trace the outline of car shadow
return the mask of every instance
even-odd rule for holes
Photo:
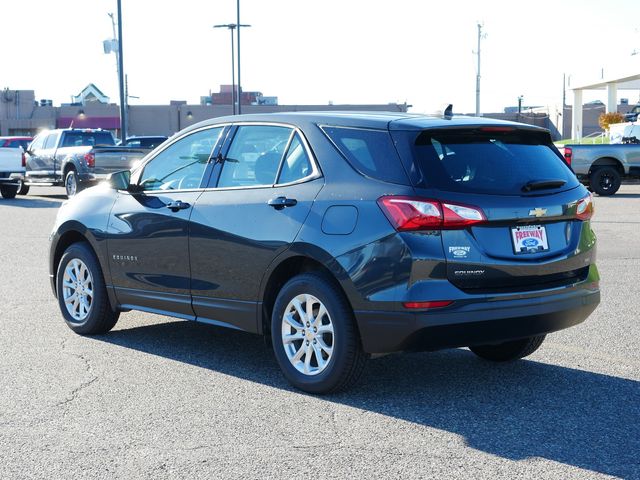
[[[632,193],[615,193],[615,194],[610,197],[612,198],[640,198],[640,194]],[[598,196],[597,199],[604,198],[599,196]]]
[[[34,196],[17,196],[13,199],[6,200],[0,200],[0,204],[21,208],[59,208],[63,201],[64,201],[68,198],[64,195],[56,195],[38,196],[32,195]]]
[[[637,478],[640,468],[640,382],[527,360],[506,364],[493,364],[477,359],[470,351],[458,349],[439,352],[393,355],[370,361],[360,382],[349,391],[320,398],[326,400],[461,435],[469,447],[511,460],[538,457],[592,471],[624,478]],[[295,391],[281,375],[273,354],[260,337],[236,331],[189,322],[172,322],[119,330],[95,338],[115,345],[140,351],[281,389]]]

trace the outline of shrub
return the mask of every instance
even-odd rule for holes
[[[610,130],[609,129],[610,125],[624,122],[624,117],[621,113],[615,112],[611,112],[607,113],[602,113],[599,117],[598,122],[600,127],[606,131]]]

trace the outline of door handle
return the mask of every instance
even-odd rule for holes
[[[277,210],[280,210],[286,207],[292,207],[297,205],[297,200],[292,198],[288,198],[283,196],[278,196],[280,197],[272,198],[266,203],[271,206]]]
[[[180,210],[184,210],[185,209],[190,208],[191,204],[178,200],[169,203],[165,206],[173,212],[176,212]]]

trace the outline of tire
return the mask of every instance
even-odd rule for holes
[[[276,358],[284,375],[293,386],[308,393],[321,394],[330,393],[348,388],[358,380],[365,366],[368,356],[362,349],[352,310],[343,293],[328,276],[320,273],[305,273],[290,279],[280,290],[274,305],[271,324],[272,342]],[[312,317],[309,322],[300,322],[301,317],[307,320],[307,309],[310,303],[312,310]],[[284,340],[285,334],[296,338],[288,342]],[[300,302],[300,311],[294,306],[296,300]],[[287,313],[292,323],[284,320]],[[325,313],[319,315],[324,306]]]
[[[530,355],[540,347],[545,339],[545,335],[542,335],[511,341],[496,345],[470,346],[470,350],[478,356],[486,360],[497,362],[507,362],[523,358]]]
[[[615,194],[621,186],[621,176],[618,170],[615,167],[607,166],[596,168],[591,174],[589,178],[590,182],[589,183],[592,190],[600,196],[609,196]]]
[[[92,249],[84,242],[71,244],[64,253],[58,266],[56,280],[56,288],[59,306],[65,321],[71,330],[82,335],[92,335],[106,333],[114,327],[119,317],[119,312],[111,309],[106,289],[102,270]],[[76,298],[79,292],[81,299]],[[72,300],[75,293],[76,301]]]
[[[19,189],[18,185],[12,185],[6,184],[8,185],[0,185],[0,193],[3,198],[8,199],[14,199],[17,194]]]
[[[30,187],[29,186],[25,184],[23,180],[19,180],[18,185],[19,185],[17,194],[20,195],[27,195],[29,191]]]
[[[78,177],[76,170],[72,168],[68,170],[65,176],[65,180],[64,184],[67,197],[71,198],[82,190]]]

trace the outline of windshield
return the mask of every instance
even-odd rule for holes
[[[512,129],[475,128],[455,130],[435,130],[418,132],[402,131],[392,132],[398,149],[415,186],[425,188],[434,188],[445,191],[510,195],[521,195],[526,192],[537,193],[541,191],[562,191],[577,187],[578,182],[574,174],[552,147],[547,133]]]

